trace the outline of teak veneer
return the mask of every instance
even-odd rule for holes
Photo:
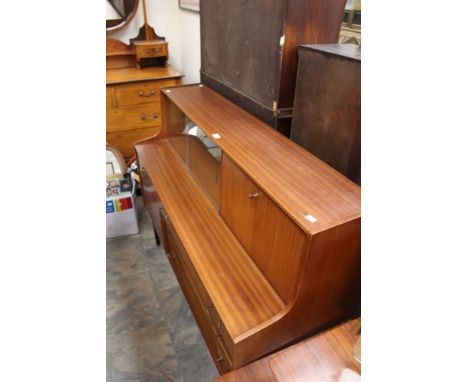
[[[158,134],[161,128],[161,113],[160,88],[180,84],[182,74],[172,67],[152,67],[139,70],[133,67],[110,69],[106,70],[106,140],[119,149],[126,158],[134,154],[133,143],[148,137]]]
[[[309,334],[323,329],[355,315],[359,309],[360,277],[360,187],[326,164],[245,111],[204,85],[187,85],[161,89],[163,124],[160,134],[135,145],[140,167],[144,199],[154,225],[211,353],[221,373],[238,368]],[[193,121],[212,142],[207,142],[185,132],[187,120]],[[214,154],[209,150],[219,150],[220,154]]]
[[[340,382],[339,377],[345,369],[360,375],[362,366],[353,358],[353,349],[359,337],[360,320],[353,320],[340,325],[330,330],[310,338],[239,369],[216,378],[213,382],[251,382],[255,381],[268,382]]]

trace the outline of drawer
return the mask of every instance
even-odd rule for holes
[[[115,106],[114,92],[114,88],[112,87],[106,87],[106,108],[111,108]]]
[[[168,244],[170,251],[167,255],[176,275],[182,290],[186,298],[194,317],[201,332],[212,357],[215,361],[218,369],[221,373],[231,370],[229,358],[226,353],[221,344],[217,341],[212,329],[212,324],[205,310],[191,278],[188,274],[184,265],[180,261],[181,257],[181,253],[175,239],[176,235],[170,228],[171,224],[169,219],[165,220],[168,228],[167,232]]]
[[[173,86],[177,85],[177,80],[160,80],[158,81],[148,81],[119,85],[114,87],[115,91],[116,106],[136,105],[145,103],[158,102],[160,101],[160,89],[163,87]]]
[[[231,356],[229,356],[233,354],[233,344],[228,333],[226,328],[223,323],[216,309],[213,304],[209,304],[207,311],[211,322],[214,335],[217,339],[223,345],[224,351],[230,363],[231,361]]]
[[[217,339],[216,340],[216,357],[215,359],[216,365],[221,372],[222,373],[228,372],[232,370],[233,368],[232,363],[226,352],[226,351],[222,343]]]
[[[141,45],[135,44],[137,59],[143,58],[162,57],[168,57],[167,43],[159,43],[161,44]]]
[[[107,133],[126,130],[130,130],[153,127],[161,125],[160,103],[149,103],[149,104],[121,107],[107,110],[106,128]]]
[[[211,304],[212,306],[211,301],[197,274],[182,245],[169,220],[167,228],[173,238],[177,253],[179,261],[184,268],[187,274],[191,280],[196,293],[201,303],[206,315],[209,317],[208,308]]]
[[[155,127],[134,130],[122,131],[111,133],[106,133],[106,138],[107,142],[113,145],[119,149],[123,156],[127,158],[131,157],[135,154],[133,144],[138,141],[159,134],[161,129],[160,125]]]

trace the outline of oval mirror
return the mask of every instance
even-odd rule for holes
[[[138,8],[139,0],[106,0],[106,28],[107,34],[110,34],[120,30],[126,26],[132,20],[136,13]]]

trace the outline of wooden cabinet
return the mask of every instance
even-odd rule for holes
[[[181,74],[171,67],[154,67],[139,70],[134,68],[107,69],[106,74],[106,141],[118,148],[124,157],[130,157],[134,155],[133,142],[158,134],[161,129],[161,117],[160,88],[180,84]]]
[[[232,1],[216,0],[205,0],[200,2],[201,60],[201,81],[288,136],[292,112],[297,63],[297,46],[301,44],[324,44],[337,42],[344,11],[345,0],[239,0]]]
[[[291,139],[358,184],[361,182],[361,86],[361,50],[360,46],[349,44],[316,45],[300,46],[299,51],[299,62],[295,101],[291,132]]]
[[[161,234],[166,252],[210,351],[221,373],[243,366],[310,333],[314,333],[355,315],[359,310],[360,264],[360,187],[253,116],[203,84],[163,89],[161,94],[163,121],[161,133],[135,145],[141,169],[144,198],[155,227]]]

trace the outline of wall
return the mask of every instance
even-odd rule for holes
[[[182,72],[185,76],[183,80],[184,83],[195,83],[200,81],[200,77],[199,73],[200,67],[200,27],[199,14],[194,12],[179,9],[178,0],[146,0],[148,19],[149,24],[152,26],[158,35],[165,37],[169,44],[169,64]],[[129,39],[136,36],[139,28],[143,25],[143,11],[142,4],[140,3],[137,14],[127,27],[123,30],[114,34],[110,35],[110,37],[129,43]]]

